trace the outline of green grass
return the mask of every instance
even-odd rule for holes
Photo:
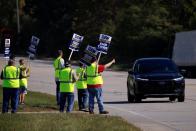
[[[42,93],[34,92],[28,92],[28,93],[26,97],[25,105],[20,105],[18,111],[19,112],[24,112],[24,113],[12,114],[0,114],[0,131],[37,131],[41,130],[46,131],[66,131],[64,130],[76,131],[80,130],[81,131],[132,131],[140,131],[140,129],[128,123],[124,120],[122,118],[118,117],[99,115],[90,115],[87,113],[75,113],[71,114],[61,113],[32,113],[34,114],[28,113],[24,114],[25,112],[39,112],[48,111],[46,112],[54,111],[58,111],[58,106],[57,108],[56,103],[55,96]],[[0,109],[2,109],[2,89],[0,86]],[[75,103],[74,111],[75,110],[77,110],[77,103]]]
[[[43,93],[28,91],[28,93],[25,98],[25,105],[19,105],[18,110],[20,112],[32,112],[49,111],[58,111],[58,106],[56,104],[56,100],[55,96]],[[0,108],[2,108],[2,89],[0,86]],[[75,103],[74,108],[74,110],[77,110],[77,103]]]
[[[130,131],[140,131],[139,129],[134,126],[129,124],[119,117],[105,116],[98,115],[78,114],[67,114],[63,113],[63,114],[59,113],[57,114],[53,113],[55,114],[13,114],[15,115],[6,114],[0,115],[0,130],[3,131],[39,131],[37,130],[44,131],[79,131]]]

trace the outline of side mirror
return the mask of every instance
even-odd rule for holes
[[[133,74],[134,73],[133,69],[132,69],[128,70],[129,75],[130,74]]]
[[[185,76],[187,72],[185,69],[181,69],[180,72],[183,76]]]

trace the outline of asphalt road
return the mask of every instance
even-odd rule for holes
[[[146,99],[141,103],[137,103],[131,104],[127,102],[127,88],[126,86],[127,72],[118,72],[106,71],[103,73],[104,81],[104,87],[103,85],[105,108],[110,111],[110,115],[114,115],[123,117],[123,118],[141,128],[142,130],[151,131],[194,131],[196,130],[196,79],[186,79],[186,97],[185,102],[180,103],[178,102],[169,102],[168,98],[154,99],[156,98]],[[46,61],[36,60],[31,63],[31,76],[29,80],[29,90],[43,92],[51,94],[55,94],[54,72],[51,61]],[[0,62],[2,67],[3,64],[2,57]]]

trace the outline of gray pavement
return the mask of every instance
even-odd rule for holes
[[[180,103],[178,102],[168,102],[168,98],[154,99],[146,99],[141,103],[133,103],[131,104],[127,102],[127,92],[126,94],[127,89],[126,84],[127,76],[127,72],[117,72],[107,71],[103,73],[104,80],[104,84],[103,88],[104,92],[104,96],[105,108],[110,111],[110,115],[114,115],[123,117],[123,118],[139,127],[143,130],[148,131],[195,131],[196,129],[196,79],[186,79],[186,97],[185,102]],[[31,63],[31,76],[29,80],[29,90],[42,92],[51,94],[55,94],[54,72],[51,61],[46,61],[36,60]],[[2,57],[0,59],[2,62]]]

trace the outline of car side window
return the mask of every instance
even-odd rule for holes
[[[135,64],[134,69],[133,71],[137,73],[139,70],[139,64]]]

